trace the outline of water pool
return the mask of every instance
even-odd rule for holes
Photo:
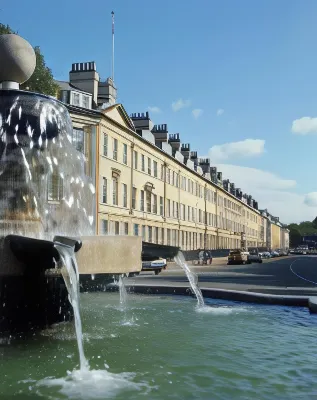
[[[87,293],[81,295],[81,310],[83,326],[85,351],[91,371],[82,372],[78,371],[79,360],[73,323],[62,323],[26,339],[3,339],[0,347],[2,384],[0,388],[0,398],[11,399],[104,399],[108,398],[125,399],[262,399],[310,399],[317,395],[317,374],[316,353],[317,319],[304,308],[293,308],[244,304],[207,299],[207,308],[197,309],[195,300],[187,297],[129,295],[126,308],[120,304],[118,293]]]

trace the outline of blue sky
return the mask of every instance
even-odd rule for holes
[[[150,113],[154,123],[167,123],[171,133],[179,132],[183,142],[189,142],[200,155],[210,155],[212,163],[216,164],[232,179],[259,200],[260,205],[287,222],[313,218],[317,215],[317,192],[315,175],[317,135],[317,89],[316,23],[317,5],[316,0],[238,0],[197,0],[193,2],[177,0],[163,0],[156,2],[141,0],[95,0],[91,3],[81,0],[55,0],[50,7],[47,2],[18,0],[12,3],[0,0],[0,21],[8,24],[33,45],[39,45],[55,78],[67,80],[72,62],[96,61],[99,73],[104,79],[111,74],[111,10],[115,12],[116,47],[115,78],[120,101],[129,113],[147,111],[149,107],[159,107],[160,113]],[[172,103],[184,106],[177,111],[173,110]],[[299,120],[295,125],[296,134],[292,132],[293,120]],[[301,120],[302,116],[313,119]]]

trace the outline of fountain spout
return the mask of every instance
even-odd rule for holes
[[[55,236],[53,240],[54,243],[57,244],[66,246],[71,247],[73,248],[75,253],[79,251],[82,247],[82,242],[80,239],[63,236]]]
[[[26,267],[25,271],[28,275],[49,269],[55,268],[60,260],[60,255],[56,248],[57,245],[73,248],[74,252],[78,252],[82,246],[81,240],[62,236],[55,236],[53,241],[37,239],[18,235],[7,235],[5,239],[9,244],[9,247],[18,261]]]

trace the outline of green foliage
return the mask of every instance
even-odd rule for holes
[[[30,79],[21,85],[21,89],[53,96],[56,96],[59,89],[58,85],[54,81],[52,73],[50,69],[46,66],[45,62],[44,57],[41,53],[39,47],[35,47],[36,61],[36,67],[34,72]]]
[[[296,247],[302,243],[302,237],[298,229],[291,228],[289,234],[290,243],[290,247]]]
[[[313,234],[317,234],[317,225],[317,218],[315,218],[313,222],[308,221],[304,221],[299,224],[292,223],[288,225],[288,229],[292,230],[290,229],[298,230],[301,235],[305,235],[306,234],[308,235]],[[315,226],[314,224],[315,222]]]
[[[16,33],[8,26],[10,25],[5,25],[1,23],[0,24],[0,34],[7,34]]]
[[[288,225],[288,229],[290,230],[290,245],[291,247],[295,247],[301,244],[302,242],[302,236],[305,235],[317,234],[317,216],[312,222],[308,221],[304,221],[299,224],[293,223],[292,223]]]
[[[36,61],[36,67],[34,73],[28,81],[24,83],[20,86],[22,90],[27,90],[31,91],[52,96],[56,96],[59,89],[58,85],[54,81],[53,76],[51,70],[46,66],[45,62],[44,57],[41,52],[39,47],[35,47]],[[5,34],[16,33],[8,25],[0,24],[0,35]]]

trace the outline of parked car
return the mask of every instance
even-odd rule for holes
[[[161,258],[153,261],[143,261],[142,264],[142,271],[154,271],[155,275],[157,275],[163,270],[161,269],[166,269],[167,264],[166,259]]]
[[[278,251],[272,251],[271,253],[271,257],[275,258],[273,257],[279,257],[280,255]]]
[[[280,256],[287,256],[288,254],[288,252],[284,249],[277,249],[275,250],[279,255]]]
[[[234,250],[231,250],[229,254],[228,259],[227,265],[236,264],[245,264],[248,262],[248,258],[249,252],[238,249]]]
[[[250,251],[248,257],[247,256],[248,262],[249,263],[255,262],[259,263],[262,263],[262,259],[259,252],[256,250],[252,250],[254,251]]]
[[[295,250],[295,254],[305,255],[310,253],[309,252],[308,246],[304,245],[302,245],[298,246]]]
[[[267,251],[260,253],[261,254],[261,258],[263,259],[267,259],[271,258],[271,253]]]

